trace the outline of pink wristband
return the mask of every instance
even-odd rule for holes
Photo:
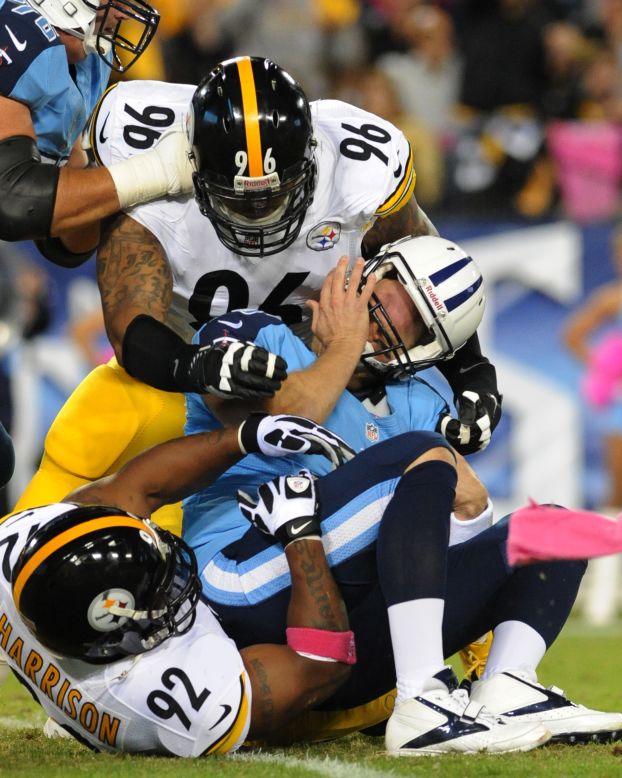
[[[301,627],[288,627],[286,631],[287,643],[292,650],[335,660],[344,664],[352,665],[356,663],[356,650],[354,633],[350,631],[336,632],[318,629]]]

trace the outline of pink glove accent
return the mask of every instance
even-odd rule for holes
[[[507,544],[508,561],[512,565],[518,565],[540,560],[582,559],[622,552],[622,515],[612,519],[592,512],[541,506],[534,503],[527,507],[521,508],[512,514],[509,521],[509,532]]]

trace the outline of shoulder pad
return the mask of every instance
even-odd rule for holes
[[[52,26],[29,5],[7,1],[0,9],[0,95],[10,97],[18,81],[30,70],[35,77],[38,66],[37,60],[41,53],[55,46],[62,46],[58,35]],[[29,104],[28,94],[20,94],[20,100]],[[33,102],[38,99],[39,95],[32,93]],[[37,82],[34,77],[31,82]],[[43,83],[47,78],[47,71]]]
[[[182,128],[187,117],[191,100],[195,87],[191,85],[166,83],[161,81],[137,80],[116,83],[109,87],[100,99],[93,113],[89,126],[89,139],[95,161],[100,165],[107,166],[148,150],[155,145],[163,133],[173,128]]]
[[[321,170],[325,159],[329,166],[336,165],[331,178],[333,188],[339,188],[339,200],[346,216],[362,214],[369,218],[384,217],[401,208],[411,198],[415,184],[415,176],[412,151],[408,141],[400,129],[387,120],[344,102],[335,100],[324,100],[313,103],[312,107],[315,126],[330,150],[325,157],[319,149],[319,164]]]

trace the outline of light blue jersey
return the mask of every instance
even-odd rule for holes
[[[0,96],[10,98],[26,105],[30,111],[40,153],[46,160],[58,164],[66,161],[74,144],[81,134],[94,107],[105,90],[111,70],[97,54],[90,54],[82,62],[70,67],[67,61],[66,51],[53,27],[29,5],[22,0],[0,0]]]
[[[250,526],[239,511],[235,497],[237,488],[254,495],[258,486],[274,477],[307,468],[321,476],[331,471],[330,463],[324,457],[312,455],[293,455],[282,458],[272,458],[261,455],[249,455],[228,470],[211,486],[187,499],[183,507],[183,536],[196,552],[200,571],[223,548],[241,537]],[[388,384],[386,388],[387,399],[391,414],[380,417],[371,412],[350,392],[344,391],[332,412],[323,424],[340,436],[357,452],[402,433],[421,430],[434,431],[441,414],[449,412],[445,400],[429,385],[415,376],[405,381]],[[289,373],[309,367],[317,358],[293,332],[277,318],[258,311],[234,311],[213,320],[202,328],[194,341],[206,344],[224,336],[251,341],[286,359]],[[205,405],[200,395],[190,394],[186,396],[186,435],[221,428],[221,424]]]

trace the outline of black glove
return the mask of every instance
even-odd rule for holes
[[[321,533],[320,522],[317,514],[318,507],[313,474],[307,470],[301,470],[298,475],[281,476],[261,485],[257,493],[257,500],[253,500],[250,496],[241,490],[237,490],[237,498],[240,510],[246,519],[262,532],[275,537],[284,547],[296,540],[311,537],[319,537]]]
[[[458,415],[457,419],[448,414],[442,416],[436,428],[460,454],[467,455],[486,448],[490,441],[492,433],[500,420],[502,396],[486,392],[480,393],[468,390],[463,392],[456,400]]]
[[[336,467],[353,458],[355,453],[351,447],[335,434],[306,418],[290,415],[277,415],[273,416],[263,413],[254,413],[240,426],[238,436],[241,450],[245,453],[261,453],[268,456],[280,457],[292,454],[321,454],[331,461],[332,465]]]
[[[228,343],[209,345],[198,348],[194,346],[186,346],[178,352],[173,363],[173,375],[175,380],[185,391],[201,393],[207,392],[226,399],[235,397],[245,399],[268,397],[273,396],[287,376],[287,363],[280,357],[250,342],[235,341]]]

